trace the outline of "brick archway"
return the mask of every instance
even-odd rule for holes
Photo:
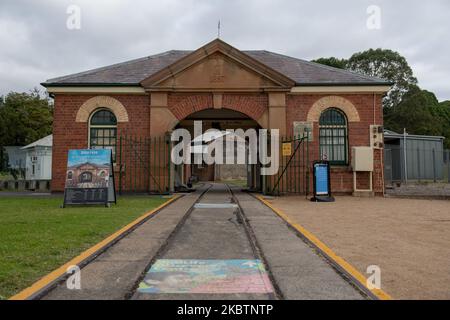
[[[242,113],[246,115],[250,118],[256,121],[260,120],[264,113],[264,112],[268,110],[268,99],[267,95],[224,95],[223,102],[223,107],[229,109]]]
[[[359,114],[355,106],[348,100],[342,97],[336,96],[326,96],[316,101],[309,111],[307,117],[307,122],[318,122],[323,111],[331,107],[337,108],[343,111],[347,117],[349,122],[359,122],[360,118]]]
[[[172,113],[179,121],[185,119],[190,115],[196,112],[206,109],[213,108],[213,99],[211,95],[205,95],[200,94],[196,95],[169,95],[168,100],[168,108]]]
[[[88,122],[89,118],[93,111],[99,108],[105,108],[110,109],[114,113],[116,117],[118,122],[129,122],[128,114],[125,107],[121,102],[114,98],[107,96],[97,96],[87,100],[79,109],[76,116],[76,122]]]
[[[221,98],[220,108],[228,109],[239,112],[258,122],[263,116],[268,109],[268,99],[267,95],[250,95],[224,94]],[[168,108],[179,121],[184,119],[196,112],[207,109],[214,109],[214,100],[213,95],[200,95],[187,95],[181,96],[179,95],[169,96],[168,103]]]

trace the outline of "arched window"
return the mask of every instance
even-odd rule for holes
[[[117,130],[117,120],[114,114],[110,111],[106,109],[101,109],[95,111],[91,116],[89,123],[89,148],[94,149],[112,149],[113,159],[115,159],[116,150]]]
[[[334,108],[327,109],[321,114],[319,122],[319,133],[320,155],[322,159],[326,159],[330,161],[330,164],[339,165],[348,165],[348,136],[347,119],[345,115],[341,110]]]

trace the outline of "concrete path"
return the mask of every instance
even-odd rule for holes
[[[62,196],[58,194],[53,194],[45,192],[39,192],[19,191],[15,192],[11,191],[0,191],[0,197],[7,197],[5,198],[12,197],[58,197]]]
[[[213,184],[211,189],[200,199],[201,193],[209,186],[205,185],[196,192],[185,196],[167,207],[110,248],[81,270],[82,290],[68,290],[63,282],[43,298],[45,299],[216,299],[270,299],[283,297],[287,299],[364,299],[362,295],[336,272],[331,266],[300,238],[272,211],[250,195],[235,190],[235,195],[248,222],[246,229],[238,209],[225,185]],[[255,239],[267,264],[268,270],[259,262],[261,258],[252,246]],[[252,241],[247,235],[246,230],[255,235]],[[190,272],[197,272],[196,278],[190,277]],[[192,284],[194,280],[196,291],[192,291]],[[279,287],[278,295],[273,291]],[[194,210],[188,210],[195,204]],[[201,275],[202,269],[207,274]],[[197,283],[204,281],[205,285]]]

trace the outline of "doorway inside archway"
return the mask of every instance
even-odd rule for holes
[[[236,184],[256,190],[260,189],[260,182],[259,165],[249,164],[237,164],[235,159],[224,159],[225,164],[215,164],[197,163],[175,166],[175,188],[181,184],[187,184],[195,182],[216,181],[223,181]],[[193,139],[198,138],[198,132],[195,132],[194,125],[196,121],[201,121],[203,133],[210,129],[215,129],[224,132],[228,130],[234,130],[241,129],[245,131],[249,129],[253,129],[257,130],[261,128],[255,120],[240,112],[228,109],[206,109],[192,114],[186,118],[180,121],[176,128],[183,128],[189,131]],[[227,135],[223,139],[225,149],[228,140],[233,140],[235,144],[234,149],[237,153],[231,155],[232,158],[237,157],[238,148],[248,148],[248,142],[240,145],[237,139],[231,135]],[[230,158],[230,153],[226,153],[225,157]]]

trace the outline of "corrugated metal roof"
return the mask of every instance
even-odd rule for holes
[[[412,139],[431,140],[443,140],[446,138],[442,136],[417,135],[407,133],[406,136],[407,139]],[[404,134],[403,133],[399,133],[389,130],[385,129],[384,132],[384,137],[387,138],[403,139],[404,138]]]

